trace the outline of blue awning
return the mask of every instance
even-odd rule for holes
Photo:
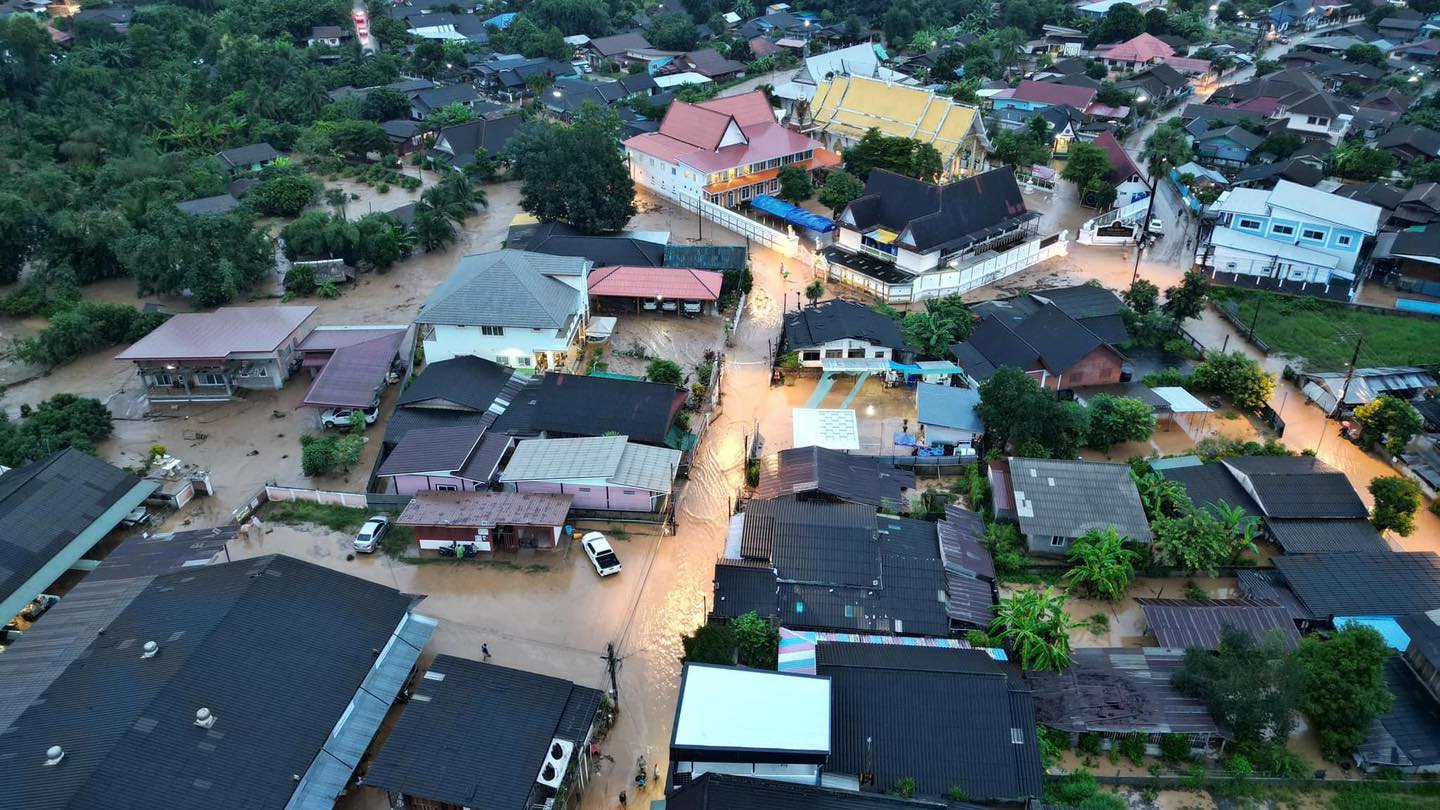
[[[835,226],[832,220],[771,196],[762,194],[755,197],[750,203],[753,207],[800,227],[820,233],[824,233],[834,230]]]

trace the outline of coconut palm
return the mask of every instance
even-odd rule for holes
[[[349,194],[340,188],[330,188],[325,191],[323,196],[325,201],[340,217],[344,218],[346,214],[346,206],[349,200]]]
[[[1177,482],[1166,478],[1159,473],[1152,471],[1139,476],[1132,471],[1132,478],[1136,484],[1141,501],[1148,518],[1152,520],[1158,517],[1175,517],[1190,507],[1189,497],[1184,488]]]
[[[1020,654],[1022,667],[1027,670],[1058,671],[1070,665],[1069,630],[1081,624],[1073,621],[1064,609],[1066,596],[1047,587],[1044,591],[1023,590],[1001,600],[988,630],[992,636],[999,639],[1011,650]]]
[[[1218,522],[1228,529],[1231,540],[1231,549],[1230,562],[1234,563],[1245,553],[1259,553],[1255,540],[1259,521],[1257,517],[1248,513],[1242,506],[1230,506],[1223,498],[1208,506]]]
[[[1135,576],[1134,564],[1139,555],[1134,551],[1125,547],[1125,540],[1113,528],[1091,530],[1074,542],[1067,555],[1074,566],[1062,576],[1073,590],[1094,594],[1114,602],[1124,595]]]

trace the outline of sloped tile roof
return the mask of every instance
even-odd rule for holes
[[[465,256],[444,282],[432,292],[417,317],[417,322],[426,324],[493,325],[532,328],[559,329],[577,312],[583,309],[583,293],[554,276],[585,276],[590,264],[587,260],[510,250]]]
[[[120,360],[147,360],[224,358],[235,353],[264,353],[273,351],[317,310],[315,306],[283,305],[250,307],[222,307],[210,313],[186,313],[175,315],[146,336],[115,357]]]
[[[614,266],[595,270],[588,276],[589,291],[592,296],[649,298],[660,297],[672,300],[690,300],[713,301],[718,299],[723,280],[722,273],[678,267],[656,267]]]

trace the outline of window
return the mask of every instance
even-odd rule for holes
[[[420,335],[422,342],[427,341],[434,340],[435,336],[435,328],[433,324],[423,324],[420,328]]]
[[[511,363],[510,359],[504,355],[499,355],[495,357],[495,362],[499,364],[509,366]]]
[[[806,361],[816,361],[820,360],[820,352],[817,350],[812,350],[810,351],[806,351],[802,353],[802,359]]]
[[[1272,234],[1279,235],[1289,236],[1294,234],[1294,228],[1291,226],[1277,224],[1272,226],[1271,230]]]
[[[625,490],[621,490],[624,495],[633,495],[637,494],[637,491],[632,489]]]
[[[197,375],[197,384],[207,386],[224,386],[226,381],[223,374],[216,372],[203,372]]]
[[[1328,126],[1330,122],[1330,119],[1326,117],[1314,116],[1307,116],[1306,123],[1307,125],[1316,126]]]
[[[504,327],[500,326],[492,326],[482,325],[480,328],[482,335],[491,336],[504,336]]]
[[[521,356],[516,358],[516,365],[523,368],[532,366],[533,362],[532,358],[527,356]]]
[[[438,484],[434,486],[435,491],[446,492],[451,492],[458,491],[458,486],[454,484]]]
[[[846,357],[851,358],[862,359],[866,356],[864,348],[852,348],[848,350]]]
[[[1337,244],[1341,246],[1350,246],[1352,243],[1352,237],[1348,235],[1342,235],[1337,237]]]
[[[151,374],[152,385],[161,386],[168,386],[176,384],[173,376],[167,372]]]
[[[578,487],[578,492],[586,493],[592,491],[590,487]]]
[[[875,359],[885,359],[885,350],[876,350],[874,354]]]
[[[838,359],[844,357],[843,350],[839,349],[826,349],[824,353],[825,358],[830,359]]]
[[[1306,239],[1315,240],[1324,240],[1325,236],[1323,231],[1305,228],[1307,229],[1302,229],[1302,237]]]
[[[1260,229],[1261,224],[1258,220],[1250,219],[1239,219],[1239,227],[1243,228],[1256,230]]]
[[[1052,536],[1049,543],[1051,547],[1062,547],[1066,545],[1068,541],[1068,538],[1057,536]]]

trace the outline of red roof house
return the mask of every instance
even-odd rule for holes
[[[718,272],[686,268],[666,267],[616,266],[593,270],[588,278],[589,292],[593,299],[620,299],[628,304],[633,303],[637,312],[643,301],[658,301],[713,302],[719,299],[723,276]]]
[[[1132,39],[1122,43],[1100,47],[1097,52],[1097,58],[1109,65],[1143,65],[1155,63],[1167,58],[1176,56],[1174,49],[1163,41],[1148,33],[1142,33]]]
[[[1117,189],[1117,206],[1123,206],[1149,193],[1149,186],[1139,168],[1129,153],[1110,131],[1105,130],[1095,139],[1094,144],[1104,150],[1112,168],[1105,180]]]
[[[1031,80],[1022,80],[1009,97],[1017,101],[1027,102],[1033,105],[1049,106],[1066,105],[1083,112],[1093,101],[1097,91],[1091,88],[1048,82],[1039,82]]]

